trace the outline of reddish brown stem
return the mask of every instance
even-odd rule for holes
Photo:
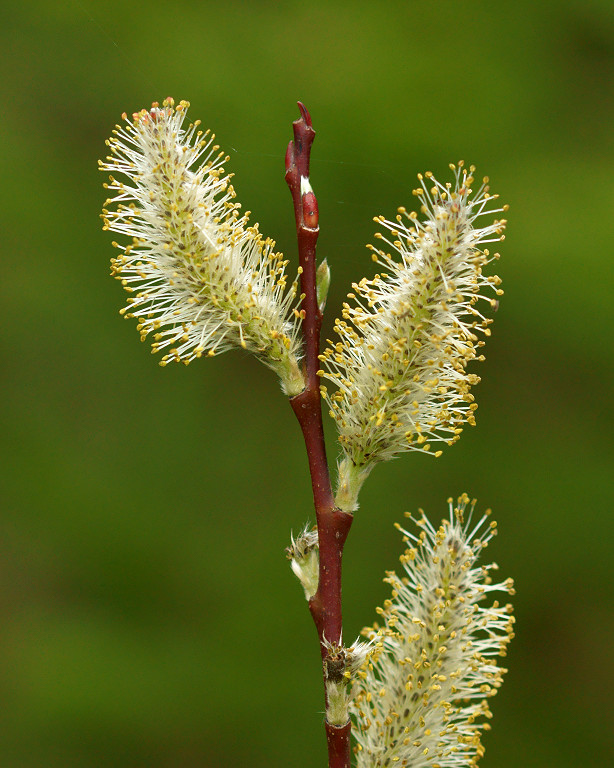
[[[330,725],[326,723],[326,731],[328,748],[329,764],[329,768],[347,768],[350,764],[350,744],[351,724],[349,721],[346,725],[339,728]]]
[[[294,140],[289,143],[286,155],[286,180],[293,198],[301,272],[301,284],[306,386],[304,391],[290,400],[304,436],[311,478],[319,540],[319,582],[317,592],[309,602],[309,608],[318,632],[325,683],[328,675],[328,653],[324,641],[341,644],[342,640],[341,571],[343,547],[353,519],[352,515],[337,508],[334,501],[326,455],[322,421],[319,381],[317,374],[322,314],[318,305],[316,281],[316,244],[319,232],[319,218],[317,201],[309,180],[310,151],[315,134],[309,113],[299,101],[301,118],[293,123]],[[350,768],[350,723],[338,728],[326,723],[329,768]]]

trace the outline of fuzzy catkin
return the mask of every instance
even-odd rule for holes
[[[449,518],[436,530],[424,516],[416,522],[421,531],[418,536],[401,529],[409,546],[401,558],[404,571],[401,576],[389,571],[386,581],[392,585],[392,595],[380,611],[384,621],[383,629],[372,628],[365,631],[377,647],[355,684],[356,696],[350,707],[356,723],[357,768],[387,768],[392,765],[413,768],[463,768],[476,765],[483,752],[480,733],[489,726],[482,719],[490,717],[487,700],[498,691],[505,670],[497,665],[496,656],[503,656],[512,637],[513,619],[510,605],[483,605],[490,592],[513,593],[512,580],[493,584],[489,574],[497,565],[479,566],[476,559],[496,531],[496,523],[487,524],[487,514],[472,527],[473,503],[463,495],[455,507],[449,499]]]
[[[250,227],[247,214],[240,215],[234,190],[222,166],[228,159],[213,142],[214,136],[199,129],[199,121],[183,129],[188,103],[167,99],[160,107],[156,102],[150,110],[143,110],[115,129],[113,137],[107,141],[111,153],[100,169],[123,175],[124,181],[111,177],[106,187],[116,195],[106,201],[103,215],[104,228],[131,238],[127,246],[113,244],[123,252],[112,261],[112,273],[131,295],[124,315],[136,318],[142,339],[153,332],[152,352],[164,352],[160,365],[173,361],[187,363],[206,354],[210,356],[233,347],[249,350],[279,375],[284,392],[292,396],[303,390],[304,381],[300,368],[299,314],[295,310],[297,287],[296,281],[287,289],[286,263],[272,240],[263,238],[256,225]]]
[[[490,194],[486,177],[475,193],[471,189],[474,168],[466,169],[462,164],[453,167],[455,183],[440,184],[430,173],[419,175],[421,187],[414,191],[422,203],[422,218],[401,208],[395,222],[375,218],[390,234],[377,234],[384,247],[372,248],[374,260],[383,268],[379,274],[354,284],[342,314],[335,324],[338,341],[330,341],[323,353],[321,376],[337,386],[332,395],[324,385],[322,389],[337,425],[342,452],[340,487],[359,483],[376,463],[391,459],[400,452],[409,450],[430,451],[434,443],[455,443],[466,423],[474,424],[475,401],[470,389],[480,378],[466,370],[470,361],[483,359],[478,353],[491,323],[477,303],[496,305],[500,278],[483,274],[484,267],[496,257],[481,245],[503,239],[504,219],[497,219],[481,227],[476,224],[481,217],[507,209],[488,207],[496,197]],[[356,494],[346,488],[347,509],[352,509]]]

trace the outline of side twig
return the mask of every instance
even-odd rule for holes
[[[306,446],[312,485],[319,541],[319,582],[317,591],[309,602],[309,608],[318,632],[323,665],[324,683],[334,672],[325,641],[336,644],[342,644],[341,568],[343,548],[353,519],[352,515],[337,508],[334,501],[326,455],[322,421],[320,390],[317,373],[322,313],[318,305],[316,281],[316,244],[319,232],[319,218],[317,201],[309,180],[310,151],[315,134],[309,114],[303,104],[298,102],[301,118],[293,123],[294,140],[289,143],[286,155],[286,178],[293,200],[296,222],[301,279],[302,304],[301,309],[307,386],[303,392],[292,398],[290,402],[302,430]],[[350,768],[350,721],[339,728],[326,722],[329,768]]]

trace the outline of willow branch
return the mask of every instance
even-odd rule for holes
[[[328,677],[328,651],[324,642],[342,643],[341,569],[343,548],[352,522],[352,515],[337,508],[334,501],[327,461],[323,431],[318,371],[322,313],[318,304],[316,280],[316,245],[319,232],[319,217],[317,201],[310,183],[310,152],[315,135],[310,116],[303,104],[298,102],[301,118],[293,123],[294,140],[289,143],[286,155],[286,181],[291,192],[294,206],[298,244],[302,301],[301,307],[306,381],[305,391],[289,400],[301,427],[305,441],[311,477],[319,540],[319,582],[317,591],[309,602],[309,608],[318,632],[325,684]],[[326,723],[329,768],[350,768],[350,722],[340,728]]]

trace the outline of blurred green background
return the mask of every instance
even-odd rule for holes
[[[422,505],[435,521],[445,513],[445,497],[466,491],[494,509],[501,533],[488,552],[516,582],[517,635],[507,661],[511,671],[494,705],[493,732],[487,735],[484,768],[571,768],[611,764],[612,612],[612,348],[611,344],[614,72],[614,4],[609,0],[484,2],[345,1],[279,2],[98,2],[92,1],[3,3],[0,26],[3,97],[0,143],[2,177],[2,447],[0,541],[0,765],[4,768],[203,768],[211,766],[323,766],[325,762],[318,652],[313,625],[283,552],[290,535],[313,515],[305,458],[294,418],[269,370],[238,353],[162,370],[118,312],[126,297],[108,273],[112,237],[101,231],[98,215],[105,196],[96,163],[119,116],[171,95],[192,101],[191,115],[213,129],[231,158],[239,200],[294,261],[293,212],[282,172],[298,98],[310,109],[317,132],[311,173],[322,213],[319,254],[328,258],[333,274],[327,330],[352,280],[374,272],[365,244],[373,240],[373,216],[410,203],[416,172],[430,169],[444,177],[449,161],[474,162],[511,207],[500,272],[506,289],[480,373],[478,424],[438,460],[414,454],[378,468],[367,484],[346,551],[344,589],[347,638],[353,639],[387,594],[383,570],[395,567],[401,545],[392,523]]]

